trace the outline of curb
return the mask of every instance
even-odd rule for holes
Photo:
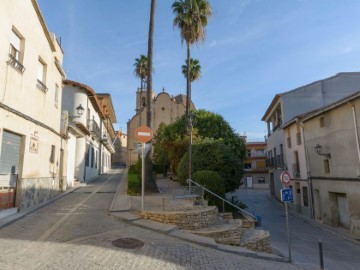
[[[334,230],[329,226],[319,223],[294,211],[293,209],[289,208],[289,214],[301,220],[318,228],[333,234],[342,239],[349,241],[358,245],[360,245],[360,242],[352,238],[352,237],[342,233],[340,233]],[[283,206],[283,204],[275,199],[270,196],[272,195],[266,195],[267,199],[271,201],[275,206],[279,208]]]

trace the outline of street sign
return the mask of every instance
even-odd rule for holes
[[[290,174],[286,171],[285,171],[280,175],[280,179],[281,181],[284,185],[288,185],[290,182]]]
[[[152,138],[153,137],[153,133],[151,129],[147,126],[141,126],[137,128],[135,132],[135,135],[138,140],[143,143],[149,142]]]
[[[285,189],[281,189],[281,201],[284,202],[292,202],[293,200],[293,192],[291,188],[283,188]]]

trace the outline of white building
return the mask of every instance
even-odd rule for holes
[[[72,186],[74,179],[85,183],[99,174],[107,172],[111,167],[111,155],[115,150],[112,142],[115,135],[112,123],[116,122],[114,111],[112,105],[111,99],[105,97],[105,93],[100,99],[91,87],[74,81],[64,80],[63,107],[63,118],[68,120],[68,137],[67,186]]]
[[[40,11],[36,0],[1,0],[0,5],[0,121],[0,209],[9,208],[16,206],[22,209],[34,206],[55,196],[62,188],[62,179],[66,177],[65,160],[66,139],[62,137],[60,128],[61,116],[62,80],[65,75],[62,66],[63,52],[54,34],[49,32]]]

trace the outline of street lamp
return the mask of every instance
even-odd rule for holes
[[[325,156],[327,158],[331,158],[331,154],[329,153],[323,153],[322,150],[322,146],[319,144],[317,144],[314,148],[316,153],[321,156]]]
[[[75,118],[80,118],[83,114],[85,110],[82,106],[80,103],[78,107],[77,108],[76,106],[77,116],[69,116],[69,117],[71,120]]]

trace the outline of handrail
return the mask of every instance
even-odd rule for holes
[[[211,191],[206,188],[205,187],[190,179],[187,179],[186,181],[187,183],[191,183],[196,185],[200,187],[204,190],[211,194],[212,195],[218,198],[224,202],[234,207],[246,215],[249,216],[254,219],[255,222],[258,219],[255,216],[248,212],[233,204],[227,200],[223,198]]]

